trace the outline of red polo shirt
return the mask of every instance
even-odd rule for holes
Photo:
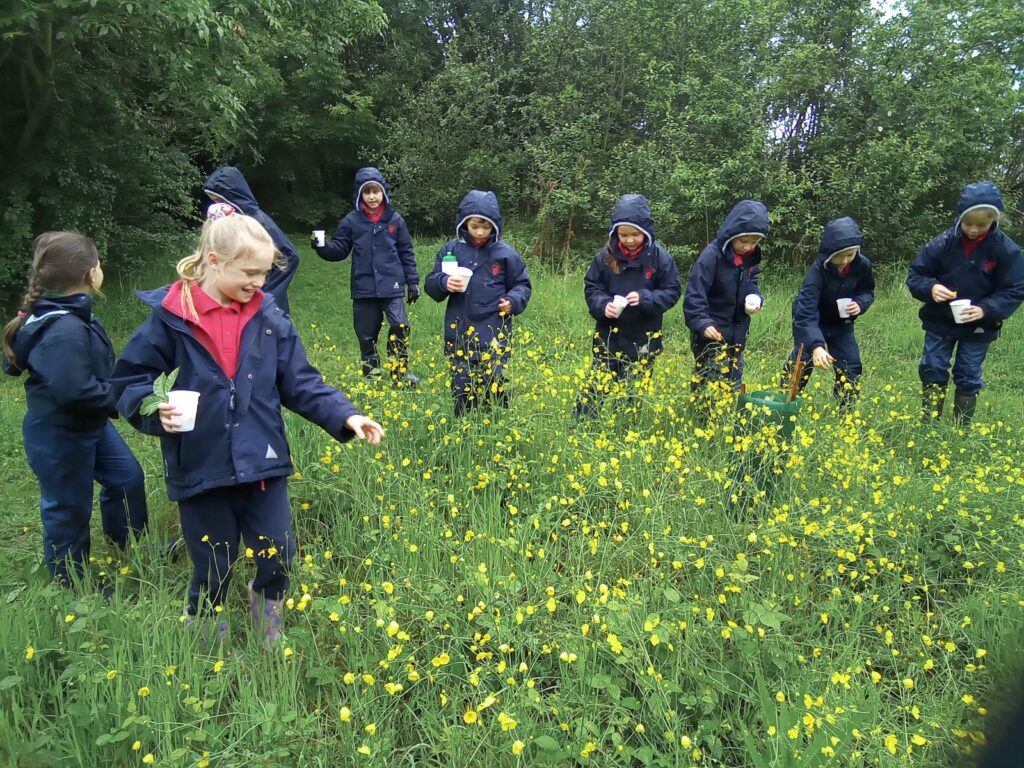
[[[179,280],[171,286],[163,302],[163,307],[185,320],[199,342],[211,353],[228,378],[233,378],[237,371],[241,337],[245,326],[259,310],[263,299],[263,292],[257,292],[249,302],[244,304],[233,301],[226,307],[210,296],[197,284],[190,285],[191,300],[199,317],[187,315],[182,303],[182,281]]]

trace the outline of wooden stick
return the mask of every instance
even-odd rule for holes
[[[795,399],[798,390],[798,386],[804,365],[803,353],[805,345],[801,343],[799,347],[794,367],[793,368],[792,375],[786,402],[789,403]]]

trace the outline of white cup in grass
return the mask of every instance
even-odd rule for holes
[[[454,275],[464,278],[464,285],[462,292],[468,289],[469,282],[473,274],[473,270],[467,267],[459,266],[454,271]]]
[[[849,312],[849,305],[853,300],[849,298],[838,298],[836,301],[838,313],[840,318],[845,319],[850,317]]]
[[[750,293],[745,298],[745,310],[747,314],[751,314],[757,311],[761,306],[761,298],[756,294]]]
[[[320,229],[315,229],[312,233],[315,240],[318,246],[321,247],[325,246],[326,238],[326,230]]]
[[[962,318],[962,311],[966,308],[971,306],[971,299],[958,299],[950,302],[950,306],[954,320],[958,324],[963,324],[967,321]]]
[[[167,396],[167,401],[180,412],[173,432],[188,432],[194,430],[200,392],[188,390],[171,390]]]

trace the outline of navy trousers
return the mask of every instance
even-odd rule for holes
[[[824,333],[827,351],[834,359],[833,367],[835,378],[834,393],[837,398],[857,391],[862,370],[862,363],[858,345],[852,327],[837,334]],[[798,387],[801,392],[806,386],[814,370],[811,360],[811,351],[805,349],[803,357],[805,362]],[[784,368],[783,387],[788,387],[792,370],[796,360],[798,348],[794,348]]]
[[[101,485],[100,504],[102,530],[119,547],[127,547],[131,535],[140,535],[146,528],[148,517],[144,475],[141,467],[117,430],[108,422],[98,430],[79,432],[44,422],[27,413],[23,422],[24,447],[29,464],[39,481],[40,487],[44,556],[51,574],[63,583],[70,583],[72,575],[81,576],[90,554],[90,523],[95,481]]]
[[[269,599],[280,599],[289,587],[288,570],[295,553],[286,476],[213,489],[178,502],[182,532],[193,566],[193,571],[186,610],[191,616],[199,613],[201,608],[214,608],[222,604],[231,579],[232,570],[239,553],[240,538],[252,551],[257,573],[252,585],[253,591]]]
[[[375,368],[380,367],[380,361],[377,351],[377,340],[385,318],[389,324],[387,349],[389,356],[397,359],[402,366],[408,357],[409,318],[402,297],[387,298],[353,299],[353,323],[364,367]]]
[[[695,360],[695,367],[691,387],[694,392],[702,390],[709,381],[720,381],[727,382],[733,390],[738,390],[741,386],[743,370],[743,344],[730,344],[712,341],[699,334],[691,331],[690,343]]]
[[[923,354],[919,366],[919,376],[923,385],[936,384],[943,386],[948,385],[950,360],[953,356],[955,346],[955,360],[953,366],[953,378],[959,395],[977,395],[983,387],[982,366],[991,341],[976,341],[943,336],[926,331]]]
[[[446,351],[451,379],[451,388],[454,400],[454,411],[456,416],[462,416],[466,411],[495,404],[501,407],[508,407],[509,397],[504,371],[509,356],[507,351],[498,349],[483,352],[455,349],[453,345],[446,343]]]

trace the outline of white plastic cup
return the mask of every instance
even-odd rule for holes
[[[321,247],[325,246],[326,238],[326,230],[322,229],[317,229],[312,232],[318,246]]]
[[[469,282],[473,274],[473,270],[467,267],[459,266],[454,271],[454,275],[462,277],[465,279],[465,287],[463,288],[463,292],[468,289]]]
[[[962,324],[966,322],[962,317],[962,310],[972,305],[970,299],[958,299],[950,302],[950,306],[954,320],[958,324]]]
[[[625,296],[619,295],[615,295],[612,300],[612,304],[618,308],[620,312],[628,306],[628,301]]]
[[[836,301],[838,313],[840,318],[845,319],[850,317],[849,313],[848,306],[853,300],[849,298],[838,298]]]
[[[173,390],[168,393],[168,402],[180,412],[177,423],[173,431],[178,432],[188,432],[194,430],[200,392],[188,390]]]
[[[758,310],[761,305],[761,297],[754,293],[746,295],[745,300],[745,311],[750,314]]]

